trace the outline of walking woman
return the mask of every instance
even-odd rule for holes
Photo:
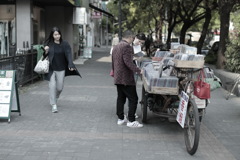
[[[44,79],[49,81],[49,92],[50,104],[52,107],[52,112],[54,113],[58,112],[57,103],[57,101],[63,89],[64,85],[64,80],[65,76],[72,75],[77,75],[81,77],[74,64],[73,65],[72,57],[71,48],[68,42],[63,40],[62,37],[61,31],[57,27],[53,27],[48,38],[45,42],[45,54],[48,56],[50,64],[49,69],[49,73],[48,73],[44,75]]]

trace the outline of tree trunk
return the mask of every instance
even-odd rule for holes
[[[201,52],[203,45],[204,41],[206,37],[209,25],[212,17],[211,14],[211,9],[209,8],[206,9],[205,21],[203,25],[203,28],[201,36],[197,44],[197,54],[201,54]]]
[[[181,29],[180,34],[180,44],[185,44],[185,39],[186,33],[188,29],[191,25],[186,21],[184,21],[184,23]]]
[[[167,43],[166,41],[168,49],[170,49],[171,45],[170,46],[171,42],[171,35],[173,30],[175,26],[175,24],[168,27]]]
[[[159,21],[159,28],[157,29],[159,29],[158,33],[159,37],[159,41],[161,45],[162,43],[162,32],[163,24],[163,20],[162,17]]]
[[[157,41],[159,39],[158,32],[159,31],[158,28],[158,21],[155,21],[155,34]]]
[[[218,53],[217,52],[218,57],[216,66],[218,69],[222,69],[224,68],[225,58],[226,44],[229,37],[228,38],[229,33],[229,29],[230,13],[234,4],[231,4],[231,2],[227,2],[223,3],[220,2],[220,35],[220,39]]]

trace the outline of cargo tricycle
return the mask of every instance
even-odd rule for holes
[[[167,66],[163,67],[163,70],[172,66],[173,70],[172,71],[177,79],[178,82],[174,81],[175,85],[168,85],[174,87],[160,87],[152,84],[157,83],[172,83],[168,80],[164,81],[164,77],[159,78],[163,78],[162,82],[155,80],[149,81],[147,76],[143,73],[142,78],[143,83],[142,88],[141,111],[142,117],[142,122],[147,124],[148,116],[148,110],[152,111],[156,115],[170,119],[175,119],[182,127],[184,131],[184,136],[187,152],[191,155],[195,154],[198,148],[200,132],[200,124],[204,115],[206,107],[209,102],[209,99],[200,99],[193,94],[194,88],[194,83],[196,76],[194,77],[193,75],[199,74],[203,67],[197,68],[199,67],[190,68],[191,64],[188,68],[182,67],[176,67],[176,65],[171,66]]]

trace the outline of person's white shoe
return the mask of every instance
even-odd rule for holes
[[[144,126],[137,121],[132,121],[134,122],[127,122],[127,126],[131,128],[140,128]]]
[[[119,119],[118,118],[117,124],[119,125],[123,125],[123,124],[128,122],[126,115],[124,115],[124,119],[123,120]]]
[[[57,105],[55,104],[53,105],[52,106],[52,113],[57,113],[58,112],[57,107]]]
[[[136,114],[138,113],[135,113],[135,119],[139,118],[140,117]]]

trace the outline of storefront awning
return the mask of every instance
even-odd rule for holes
[[[73,5],[77,7],[80,7],[81,5],[81,0],[66,0],[69,2]]]
[[[108,16],[109,17],[114,18],[114,16],[110,13],[95,6],[91,4],[89,4],[89,7],[98,11]]]
[[[75,6],[75,1],[77,1],[77,2],[81,0],[33,0],[33,4],[41,6],[70,6],[68,7],[73,6]],[[74,3],[71,2],[73,1]]]
[[[15,4],[16,2],[16,0],[0,0],[0,4]]]
[[[74,6],[78,7],[82,5],[81,4],[82,0],[33,0],[33,3],[37,5],[44,6]],[[16,2],[16,0],[0,0],[0,4],[15,4]]]

